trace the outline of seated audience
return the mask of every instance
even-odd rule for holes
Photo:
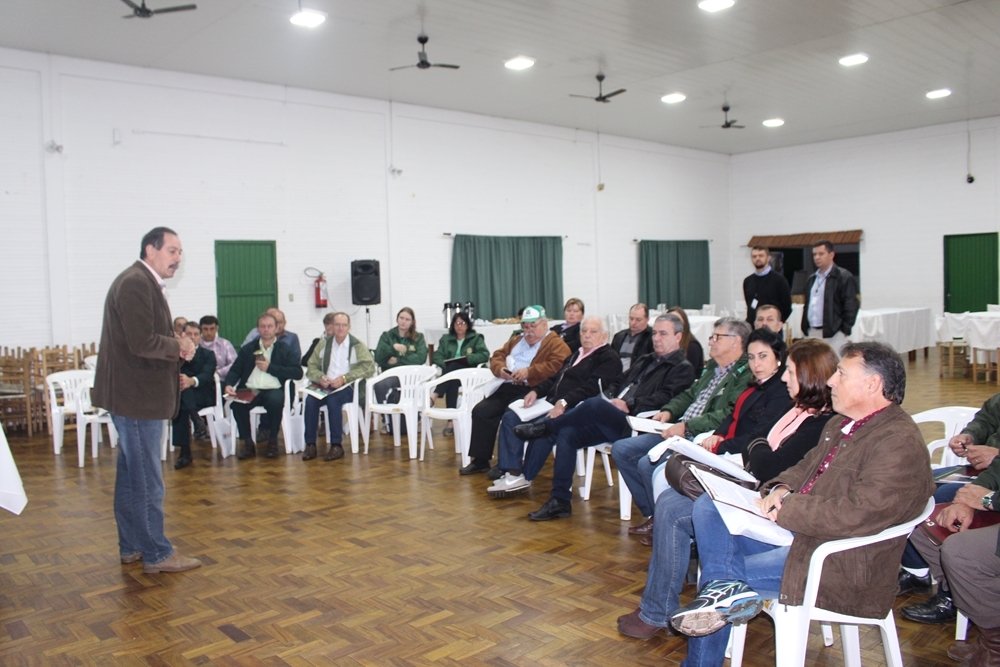
[[[173,467],[177,470],[192,465],[190,445],[192,417],[197,415],[198,410],[215,404],[215,380],[216,360],[213,352],[201,346],[199,324],[192,321],[184,324],[184,334],[197,346],[193,358],[181,364],[179,380],[180,388],[180,405],[178,414],[172,421],[173,445],[181,451]]]
[[[638,467],[641,459],[645,458],[649,451],[664,439],[674,435],[692,439],[696,435],[716,429],[733,410],[737,399],[753,380],[745,355],[746,343],[751,332],[749,323],[733,318],[721,318],[716,321],[714,333],[710,338],[710,360],[700,378],[687,389],[662,406],[653,419],[667,423],[676,422],[661,433],[648,433],[614,441],[611,452],[621,475],[631,491],[633,499],[644,517],[652,517],[653,501],[646,492],[649,476],[648,471],[641,473]]]
[[[475,406],[471,415],[472,425],[469,455],[472,459],[468,465],[460,469],[460,474],[465,475],[488,471],[501,418],[511,402],[523,398],[534,388],[557,373],[570,353],[569,349],[559,336],[548,330],[545,310],[541,305],[527,306],[521,316],[522,334],[509,340],[490,356],[490,371],[504,382],[493,393]]]
[[[779,335],[782,335],[784,331],[784,322],[781,316],[780,310],[775,306],[768,304],[763,304],[756,309],[756,317],[754,323],[754,329],[767,328]]]
[[[603,397],[591,398],[559,417],[516,427],[513,432],[518,438],[535,441],[529,445],[524,466],[524,478],[530,482],[538,474],[554,441],[556,450],[552,487],[549,500],[538,510],[528,515],[530,519],[538,521],[571,516],[572,480],[577,450],[621,438],[629,429],[626,416],[643,410],[654,396],[659,404],[682,392],[694,381],[693,369],[680,349],[681,323],[677,315],[666,313],[658,317],[654,325],[653,344],[654,352],[639,359],[627,374],[620,375]]]
[[[270,307],[265,312],[273,316],[277,324],[276,340],[285,344],[291,349],[298,359],[302,355],[299,338],[296,334],[285,329],[286,323],[285,314],[276,307]],[[251,342],[261,337],[258,328],[254,328],[248,334],[242,344],[241,348]]]
[[[742,453],[747,469],[759,480],[769,480],[796,464],[819,442],[820,434],[832,415],[830,390],[826,383],[836,370],[837,356],[824,342],[806,339],[791,346],[780,386],[794,401],[793,408],[757,432],[763,436],[744,443]],[[647,638],[670,626],[670,617],[680,606],[679,596],[688,567],[691,542],[695,535],[691,517],[694,501],[670,487],[655,499],[654,523],[649,535],[653,549],[649,565],[647,579],[639,607],[634,612],[618,618],[618,631],[630,637]],[[752,342],[750,346],[751,354],[756,345]]]
[[[672,627],[691,637],[683,666],[722,666],[731,624],[744,624],[763,608],[762,596],[777,598],[786,605],[802,605],[810,557],[816,548],[827,541],[875,533],[919,516],[934,489],[926,445],[915,422],[900,407],[905,388],[905,368],[897,353],[884,343],[866,342],[845,344],[837,371],[829,380],[834,410],[844,417],[829,420],[817,445],[799,463],[763,485],[757,505],[767,517],[795,535],[790,546],[777,546],[730,533],[708,494],[695,501],[692,517],[701,567],[700,595],[672,615]],[[896,590],[896,574],[905,536],[830,555],[826,560],[816,605],[837,613],[872,618],[883,618],[892,608]]]
[[[483,336],[475,331],[472,322],[467,313],[459,312],[453,316],[448,333],[441,336],[433,355],[433,363],[438,366],[443,374],[462,368],[474,368],[487,361],[490,355]],[[432,405],[440,394],[445,396],[447,408],[456,409],[460,382],[456,381],[449,381],[436,386],[431,396]],[[444,430],[444,435],[454,435],[453,427],[450,423]]]
[[[342,443],[343,430],[342,413],[343,405],[352,401],[354,396],[354,388],[350,386],[358,378],[369,378],[375,376],[375,364],[366,345],[350,334],[350,317],[345,312],[326,313],[323,320],[325,334],[314,350],[309,360],[306,375],[310,382],[323,390],[333,392],[322,399],[306,394],[304,410],[305,448],[302,457],[303,462],[317,457],[317,434],[320,408],[327,407],[330,439],[324,460],[329,461],[344,458]]]
[[[1000,664],[1000,524],[977,528],[969,528],[976,514],[1000,511],[1000,458],[995,458],[992,463],[975,481],[958,490],[952,505],[940,510],[934,521],[954,533],[938,545],[920,530],[915,530],[909,539],[929,565],[930,572],[939,585],[939,593],[954,601],[954,608],[960,609],[978,629],[979,637],[976,643],[955,642],[946,653],[954,660],[969,663],[970,667],[995,667]],[[907,612],[915,607],[903,607],[904,616],[911,620],[927,622],[926,618]]]
[[[410,365],[426,365],[428,358],[427,348],[424,336],[417,331],[414,311],[408,307],[403,307],[397,314],[397,326],[385,331],[380,337],[374,353],[375,361],[383,371]],[[374,384],[375,401],[379,403],[398,403],[400,382],[397,378],[389,378]],[[391,421],[387,419],[385,433],[391,433]],[[401,426],[401,434],[406,435],[405,422]]]
[[[617,354],[606,344],[607,336],[602,320],[596,317],[583,319],[580,330],[581,348],[569,356],[558,373],[533,388],[523,399],[525,408],[531,408],[540,397],[554,406],[546,414],[533,421],[556,418],[587,399],[598,395],[601,387],[610,386],[620,374],[621,364]],[[488,472],[488,477],[497,481],[486,491],[493,497],[500,498],[526,491],[531,483],[522,473],[524,440],[514,436],[514,428],[523,422],[513,410],[507,410],[501,420],[498,447],[498,466]]]
[[[218,335],[219,327],[219,321],[215,316],[207,315],[200,319],[201,347],[212,352],[216,359],[216,371],[220,378],[225,378],[237,355],[235,348],[230,341]]]
[[[637,359],[652,351],[652,327],[648,325],[649,315],[648,307],[642,303],[638,303],[630,308],[628,316],[629,328],[616,333],[612,340],[611,347],[621,358],[623,371],[628,372],[633,359]]]
[[[702,346],[695,336],[692,334],[687,314],[685,310],[678,306],[673,306],[666,311],[672,313],[680,317],[684,325],[684,331],[681,342],[681,347],[695,371],[695,377],[700,377],[704,369],[704,351]]]
[[[173,321],[173,325],[174,333],[175,337],[180,337],[184,336],[184,328],[187,323],[186,318],[182,317],[176,317]]]
[[[571,353],[577,351],[580,346],[580,323],[584,315],[585,308],[583,303],[580,299],[574,298],[570,298],[566,303],[564,307],[564,313],[565,323],[554,325],[551,330],[558,335],[569,348]]]
[[[236,398],[236,389],[251,389],[254,393],[253,399],[248,403],[233,401],[231,409],[237,424],[239,437],[244,441],[244,448],[236,455],[240,460],[256,456],[256,450],[251,436],[249,412],[253,407],[261,406],[266,409],[270,424],[269,440],[265,456],[274,459],[278,454],[278,433],[280,428],[285,397],[283,383],[291,379],[301,379],[302,369],[298,355],[287,345],[277,339],[277,325],[275,316],[266,312],[258,318],[259,337],[241,348],[225,380],[225,395]]]

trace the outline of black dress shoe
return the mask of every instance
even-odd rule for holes
[[[251,443],[245,443],[244,445],[237,454],[237,458],[240,460],[244,460],[250,458],[256,457],[256,450],[255,446]]]
[[[474,459],[469,464],[459,470],[460,475],[469,475],[487,471],[491,468],[488,462],[481,462]]]
[[[307,461],[315,459],[317,456],[317,448],[315,443],[306,444],[305,449],[302,455],[302,460]]]
[[[924,602],[919,604],[902,607],[901,612],[905,618],[912,621],[930,624],[941,624],[955,621],[958,614],[951,597],[943,595],[940,591]]]
[[[923,594],[929,594],[932,590],[932,583],[929,574],[922,577],[916,575],[900,567],[898,578],[898,582],[899,590],[897,595],[901,595],[912,592]]]
[[[194,439],[203,440],[210,439],[206,431],[202,430],[200,431],[196,431],[192,434]]]
[[[518,438],[524,440],[532,440],[542,438],[550,435],[547,419],[537,423],[531,423],[521,424],[513,428],[514,435]]]
[[[278,457],[279,452],[277,442],[269,442],[265,452],[265,457],[270,458],[274,458]]]
[[[330,461],[337,460],[343,458],[345,454],[342,445],[338,443],[331,444],[327,453],[324,458],[325,461]]]
[[[175,470],[179,470],[189,466],[192,464],[192,458],[189,456],[181,456],[175,461],[174,468]]]
[[[502,470],[497,466],[493,466],[487,471],[486,475],[491,481],[495,481],[503,477],[506,471]]]
[[[563,518],[571,516],[572,512],[572,502],[549,497],[551,498],[539,509],[528,514],[528,518],[534,521],[545,521],[557,518]]]

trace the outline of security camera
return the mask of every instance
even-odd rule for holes
[[[973,184],[975,180],[975,178],[971,173],[969,174],[968,174],[966,178],[966,182],[969,184]]]

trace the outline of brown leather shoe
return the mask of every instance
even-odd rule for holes
[[[1000,667],[1000,627],[988,628],[979,627],[979,638],[978,643],[979,647],[982,652],[977,654],[970,662],[970,666],[981,667]]]
[[[637,526],[631,526],[628,530],[628,534],[635,535],[645,535],[653,533],[654,518],[651,517],[643,523]]]
[[[673,634],[670,629],[651,625],[646,623],[639,618],[640,609],[637,609],[629,614],[618,617],[618,631],[627,636],[640,639],[646,639],[652,637],[657,634],[660,630],[664,630],[668,635]]]
[[[343,458],[345,454],[342,445],[338,443],[334,443],[330,445],[329,450],[323,459],[326,461],[330,461],[337,460]]]
[[[307,461],[315,459],[317,456],[317,448],[315,443],[309,443],[305,445],[305,449],[302,455],[302,460]]]
[[[265,453],[265,458],[274,458],[278,457],[279,453],[278,442],[271,441],[267,446]]]
[[[180,572],[193,569],[201,566],[201,561],[195,558],[190,558],[181,556],[175,551],[166,560],[153,564],[148,564],[144,563],[143,569],[144,573],[158,573],[162,572],[167,573]]]
[[[141,552],[136,552],[129,554],[120,554],[120,562],[123,564],[129,564],[141,561],[142,557]]]
[[[643,546],[651,547],[653,542],[652,541],[652,534],[642,535],[640,542]]]
[[[969,662],[981,650],[978,642],[963,642],[954,642],[949,648],[947,652],[948,657],[958,662],[962,663]]]

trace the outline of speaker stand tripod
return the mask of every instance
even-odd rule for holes
[[[370,330],[371,320],[370,313],[370,309],[367,305],[365,308],[366,318],[366,344],[370,350]]]

